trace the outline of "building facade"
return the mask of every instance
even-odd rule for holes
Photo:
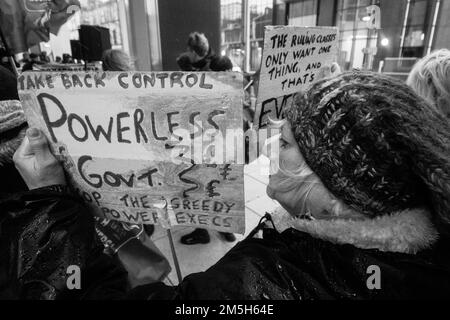
[[[450,46],[450,0],[187,0],[82,0],[82,11],[63,28],[61,37],[51,39],[53,43],[60,42],[61,52],[65,52],[69,47],[67,38],[77,39],[77,30],[80,24],[100,25],[110,29],[113,47],[126,51],[134,59],[136,68],[142,70],[177,70],[176,57],[186,49],[186,41],[190,32],[198,31],[206,34],[214,51],[230,57],[234,64],[244,71],[255,71],[259,69],[262,52],[265,25],[334,26],[339,27],[339,53],[338,62],[345,71],[355,68],[394,73],[407,73],[415,61],[433,50]]]
[[[407,72],[416,60],[436,49],[450,47],[450,0],[307,0],[275,0],[277,12],[274,19],[274,24],[299,25],[338,26],[340,34],[338,63],[346,70],[355,68],[396,73]]]
[[[212,48],[215,52],[220,52],[220,0],[81,0],[81,9],[62,29],[58,37],[52,37],[51,42],[41,45],[42,50],[51,51],[53,56],[58,56],[64,53],[70,53],[70,40],[78,40],[78,28],[83,24],[106,27],[110,30],[112,48],[124,50],[130,55],[136,69],[144,71],[178,70],[176,59],[182,52],[186,51],[188,37],[191,32],[198,31],[206,34]]]
[[[319,26],[335,26],[339,28],[339,53],[338,62],[346,71],[354,68],[393,73],[407,73],[416,60],[436,49],[450,47],[450,0],[291,0],[273,0],[264,3],[266,13],[272,13],[272,19],[266,19],[260,26],[271,24],[276,25]],[[250,27],[253,22],[250,18],[245,19],[245,6],[251,7],[253,3],[259,0],[222,0],[222,44],[223,52],[234,54],[235,50],[242,50],[242,56],[245,52],[246,43],[254,41],[250,35],[245,36],[245,29]],[[262,47],[257,42],[259,47],[251,45],[250,62],[247,67],[241,62],[245,57],[238,61],[247,71],[258,70],[258,54],[253,53]],[[232,33],[240,35],[233,38],[234,42],[230,42],[226,35]],[[230,7],[236,13],[231,20],[230,15],[223,12],[231,12]]]
[[[234,65],[239,67],[243,70],[254,70],[258,69],[262,55],[263,42],[264,38],[264,27],[273,24],[273,0],[221,0],[220,4],[221,16],[221,53],[228,56],[233,61]]]
[[[96,25],[108,28],[110,31],[112,48],[123,49],[123,39],[121,30],[124,27],[120,20],[119,1],[117,0],[107,0],[95,1],[81,0],[81,9],[79,17],[79,23],[86,25]]]
[[[126,2],[123,0],[80,0],[81,8],[74,15],[61,29],[57,36],[51,35],[50,42],[41,44],[41,51],[50,51],[53,58],[60,57],[64,54],[71,54],[71,49],[70,40],[79,40],[79,31],[80,25],[94,25],[109,28],[112,48],[123,50],[130,54],[127,13]]]

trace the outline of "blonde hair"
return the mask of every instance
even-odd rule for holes
[[[412,70],[408,78],[407,83],[418,94],[434,106],[439,112],[443,112],[448,117],[450,117],[450,50],[445,49],[441,49],[430,54],[418,61]]]
[[[287,169],[286,166],[285,160],[279,158],[279,153],[278,156],[278,162],[279,160],[277,171],[283,175],[285,179],[279,183],[277,190],[280,192],[287,192],[295,189],[299,189],[302,187],[302,183],[308,182],[309,177],[312,173],[311,169],[307,166],[306,161],[299,162],[298,168],[292,169]],[[282,130],[283,126],[286,125],[287,121],[286,119],[279,120],[275,120],[269,117],[269,129],[275,129]]]

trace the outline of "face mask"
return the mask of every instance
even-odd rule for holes
[[[292,166],[292,161],[289,169],[287,169],[283,159],[279,160],[279,154],[272,154],[270,158],[271,160],[270,172],[271,176],[271,182],[268,189],[268,195],[278,201],[294,216],[310,219],[331,219],[341,217],[354,217],[359,215],[334,196],[323,184],[319,177],[310,168],[301,154],[297,154],[295,161],[298,165],[293,171]],[[280,133],[267,140],[263,150],[275,149],[271,146],[267,146],[274,143],[280,139]]]

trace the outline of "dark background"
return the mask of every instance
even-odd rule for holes
[[[163,70],[173,71],[179,69],[175,59],[183,52],[187,51],[187,40],[190,33],[196,31],[203,33],[207,36],[211,47],[216,53],[220,53],[220,0],[190,0],[176,1],[158,0],[161,40],[162,60]]]

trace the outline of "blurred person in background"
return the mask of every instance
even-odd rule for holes
[[[48,56],[46,51],[42,51],[39,56],[40,57],[40,61],[44,63],[50,63],[50,58]]]
[[[188,51],[183,53],[177,58],[177,62],[179,66],[182,71],[210,71],[210,65],[211,61],[216,55],[210,47],[209,42],[206,36],[202,33],[196,32],[192,32],[189,36],[187,44]]]
[[[30,59],[28,62],[26,62],[22,68],[22,72],[29,71],[33,71],[33,66],[36,64],[41,65],[45,63],[41,61],[39,55],[35,54],[36,53],[32,53],[29,55]]]
[[[427,100],[436,110],[445,114],[450,120],[450,50],[446,49],[442,49],[431,53],[417,62],[410,73],[407,82],[416,92],[418,94]]]
[[[226,56],[215,56],[211,59],[210,66],[210,71],[215,72],[231,72],[233,68],[233,65],[231,60]]]
[[[181,71],[187,72],[191,72],[196,71],[194,67],[192,65],[190,54],[184,53],[177,58],[177,63],[180,70]]]
[[[70,54],[65,53],[64,55],[63,53],[62,59],[62,63],[65,64],[70,64],[74,63],[74,62]]]
[[[107,50],[103,53],[102,61],[103,69],[105,71],[131,71],[132,69],[131,60],[129,56],[124,51],[120,50],[111,49]]]
[[[30,53],[28,52],[24,52],[22,56],[22,60],[20,62],[22,63],[26,63],[30,61]]]

